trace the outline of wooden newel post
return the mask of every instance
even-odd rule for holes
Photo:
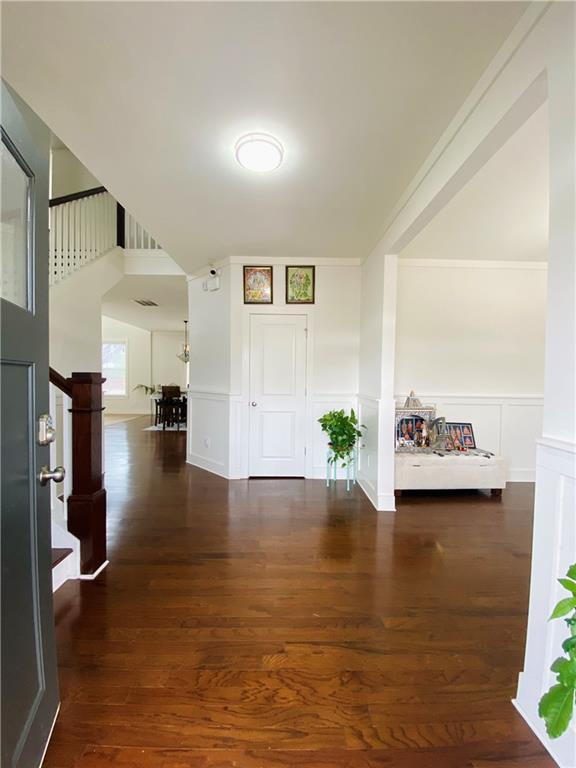
[[[103,485],[102,446],[102,384],[105,380],[100,373],[89,372],[74,373],[68,380],[72,388],[72,492],[68,499],[68,530],[80,540],[80,569],[82,574],[94,574],[106,561],[106,492]]]

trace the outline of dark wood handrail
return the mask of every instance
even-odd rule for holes
[[[54,198],[49,201],[49,207],[51,207],[97,195],[105,192],[108,190],[103,186],[93,188],[78,192]]]
[[[63,376],[57,371],[54,368],[50,367],[49,372],[49,378],[50,382],[59,389],[65,394],[69,397],[72,397],[72,386],[69,379],[68,379]]]

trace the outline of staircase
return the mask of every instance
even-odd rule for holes
[[[50,285],[54,286],[73,273],[119,246],[125,248],[140,250],[160,250],[161,246],[152,237],[112,196],[104,187],[97,187],[88,190],[52,199],[49,203],[50,209],[49,265]]]
[[[52,559],[53,592],[69,579],[94,579],[106,565],[106,493],[103,483],[102,450],[102,377],[100,373],[72,373],[68,379],[50,368],[50,413],[54,422],[56,438],[50,446],[51,466],[63,465],[67,473],[60,484],[51,483]],[[133,261],[153,251],[155,256],[173,263],[152,236],[102,186],[50,200],[49,272],[51,311],[50,358],[58,357],[59,347],[65,348],[70,334],[76,343],[79,334],[69,333],[69,327],[82,318],[87,287],[90,294],[99,298],[126,270],[125,258],[129,253]],[[65,285],[60,284],[89,265],[95,266]],[[51,312],[62,306],[62,315]],[[124,258],[118,258],[120,250],[124,252]]]

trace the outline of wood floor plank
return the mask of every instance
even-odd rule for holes
[[[405,495],[395,516],[375,512],[360,490],[327,489],[321,481],[282,480],[228,481],[184,464],[186,434],[143,432],[146,419],[135,419],[106,430],[109,567],[93,582],[67,582],[55,595],[62,706],[44,768],[482,768],[552,768],[553,763],[511,704],[523,658],[530,564],[532,485],[515,483],[498,501],[483,493]]]

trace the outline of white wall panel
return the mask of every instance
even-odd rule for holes
[[[229,436],[228,432],[229,418],[229,409],[228,396],[194,391],[189,391],[188,400],[188,433],[187,437],[188,447],[187,459],[189,463],[227,478],[229,471]]]
[[[364,491],[375,507],[378,508],[378,473],[379,451],[379,400],[371,397],[360,395],[358,401],[359,420],[366,428],[362,442],[362,446],[359,453],[359,467],[358,476],[359,482]]]

